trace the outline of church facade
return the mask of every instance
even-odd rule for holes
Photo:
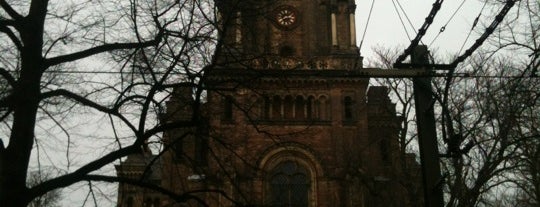
[[[164,188],[180,194],[187,194],[200,198],[177,204],[173,199],[131,188],[127,184],[119,187],[118,206],[199,206],[202,200],[209,206],[303,206],[308,207],[329,206],[417,206],[421,196],[416,181],[419,170],[413,156],[399,150],[398,137],[401,122],[384,86],[368,86],[369,78],[361,75],[362,61],[356,45],[354,0],[285,0],[281,1],[215,1],[221,14],[223,44],[216,56],[216,66],[206,73],[206,98],[202,104],[194,99],[193,87],[177,87],[167,105],[167,113],[161,117],[161,121],[198,120],[197,126],[166,131],[163,136],[166,150],[161,154],[151,177]],[[117,166],[118,176],[137,175],[138,165],[133,160],[143,160],[151,155],[136,155]]]

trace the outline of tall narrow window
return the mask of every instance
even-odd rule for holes
[[[313,119],[314,117],[314,106],[313,108],[314,102],[314,98],[313,96],[309,96],[307,101],[306,104],[306,113],[307,119]]]
[[[284,111],[284,117],[287,119],[292,119],[293,117],[293,108],[294,106],[293,97],[288,95],[288,96],[285,97],[284,102],[284,107],[283,105]],[[296,113],[298,113],[297,110]]]
[[[143,204],[144,207],[152,207],[152,199],[150,198],[146,198]]]
[[[295,106],[296,118],[299,119],[304,119],[306,118],[305,113],[305,102],[303,97],[301,96],[297,96],[295,102]]]
[[[317,112],[318,110],[318,118],[321,120],[327,120],[329,119],[328,110],[328,100],[326,96],[320,96],[317,104],[318,106]]]
[[[281,114],[282,106],[282,101],[280,96],[274,96],[272,102],[272,119],[280,119],[282,118]]]
[[[390,161],[389,143],[387,139],[386,138],[382,138],[380,141],[380,149],[382,161],[385,163],[389,163]]]
[[[353,118],[353,101],[351,97],[350,96],[346,96],[344,100],[344,116],[345,120],[352,120]]]
[[[206,123],[203,125],[198,127],[196,132],[194,162],[197,164],[201,166],[206,166],[207,164],[207,160],[208,148],[209,148],[208,144],[209,130]]]
[[[173,149],[175,153],[175,158],[177,159],[181,159],[184,155],[184,151],[183,147],[184,137],[177,137],[177,138],[173,140]]]
[[[271,110],[271,101],[269,97],[265,96],[264,97],[264,103],[262,104],[264,104],[263,108],[264,106],[263,113],[263,117],[264,119],[268,119],[270,118]]]
[[[126,203],[126,207],[133,207],[133,197],[129,196],[127,199]]]
[[[297,163],[292,161],[286,161],[281,163],[271,171],[270,184],[270,198],[269,202],[270,206],[275,206],[308,207],[308,195],[310,184],[308,173],[306,169]]]
[[[153,207],[160,207],[160,199],[158,198],[154,198],[154,202]]]
[[[224,99],[224,106],[223,113],[224,111],[223,118],[225,120],[232,120],[233,118],[233,98],[230,96],[226,96]]]

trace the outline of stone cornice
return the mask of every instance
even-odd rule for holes
[[[254,69],[230,68],[219,68],[211,71],[207,72],[207,76],[209,83],[220,83],[227,82],[248,83],[252,82],[275,83],[289,82],[294,83],[315,83],[319,84],[324,83],[347,83],[364,82],[368,81],[370,75],[367,70],[362,69],[348,70],[338,70],[334,69],[320,70],[289,70],[267,69],[256,70]]]

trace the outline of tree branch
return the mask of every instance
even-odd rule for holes
[[[149,129],[145,131],[144,136],[146,138],[148,138],[155,134],[162,132],[164,132],[171,129],[183,127],[194,127],[201,123],[199,123],[195,121],[190,120],[184,121],[178,120],[180,121],[176,121],[164,123],[157,126],[153,128]]]
[[[161,41],[162,37],[162,31],[154,38],[156,39],[144,42],[130,43],[118,43],[106,44],[95,47],[81,51],[65,55],[55,57],[51,58],[45,59],[45,66],[48,67],[63,63],[77,60],[97,54],[109,51],[125,49],[130,49],[143,48],[151,46],[156,45]]]
[[[227,195],[227,193],[221,190],[213,189],[207,189],[190,191],[180,194],[176,193],[154,184],[142,182],[138,179],[133,179],[122,177],[111,176],[97,175],[87,175],[82,179],[90,181],[100,181],[112,183],[114,182],[128,184],[148,189],[158,192],[170,197],[177,202],[181,203],[190,200],[195,200],[201,204],[207,206],[206,202],[202,199],[196,196],[193,196],[192,194],[208,192],[206,193],[216,193],[222,195],[226,199],[232,202],[237,206],[245,206],[240,203],[234,200],[234,199]]]
[[[6,12],[9,15],[14,19],[19,20],[23,18],[24,17],[17,12],[4,0],[0,0],[0,5]]]
[[[7,80],[8,83],[11,87],[15,87],[17,81],[16,80],[6,69],[0,67],[0,76],[1,76],[6,80]]]
[[[41,99],[45,99],[58,96],[62,96],[71,99],[80,103],[86,106],[88,106],[96,109],[105,113],[112,114],[117,114],[118,112],[114,109],[110,109],[97,103],[90,100],[84,97],[67,90],[63,89],[59,89],[57,90],[51,91],[43,93],[42,92]]]
[[[63,89],[60,89],[52,91],[43,93],[42,92],[41,99],[42,100],[49,98],[58,96],[62,96],[75,101],[85,106],[88,106],[105,113],[113,115],[121,119],[129,128],[135,132],[137,131],[135,127],[123,116],[118,112],[117,107],[113,108],[112,109],[105,106],[99,104],[84,97],[67,90]]]
[[[11,40],[15,45],[19,51],[21,51],[23,47],[22,43],[21,42],[17,37],[14,32],[9,29],[5,24],[0,24],[0,32],[2,32],[6,34]]]
[[[48,192],[52,190],[68,186],[80,181],[85,180],[85,178],[89,173],[99,169],[104,166],[111,163],[120,158],[135,153],[139,152],[142,145],[144,141],[137,140],[134,144],[124,148],[111,152],[108,154],[83,166],[74,172],[63,175],[44,182],[31,188],[28,195],[30,199],[43,195]]]
[[[170,197],[177,202],[182,203],[186,202],[189,200],[195,200],[203,205],[207,206],[205,202],[202,199],[192,195],[190,192],[179,194],[163,188],[157,185],[141,181],[137,179],[133,179],[122,177],[109,176],[99,175],[87,175],[82,178],[82,180],[93,181],[99,181],[113,183],[121,183],[128,184],[148,189],[158,192]]]

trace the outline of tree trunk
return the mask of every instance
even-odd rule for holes
[[[34,140],[34,131],[37,112],[40,100],[40,82],[45,67],[42,54],[44,25],[48,2],[47,0],[32,0],[28,15],[19,21],[15,28],[19,31],[22,43],[21,54],[21,69],[19,78],[15,86],[12,94],[13,122],[11,128],[11,133],[8,146],[0,154],[0,204],[3,206],[18,207],[26,206],[31,201],[33,196],[29,194],[26,185],[26,180],[30,157]]]

